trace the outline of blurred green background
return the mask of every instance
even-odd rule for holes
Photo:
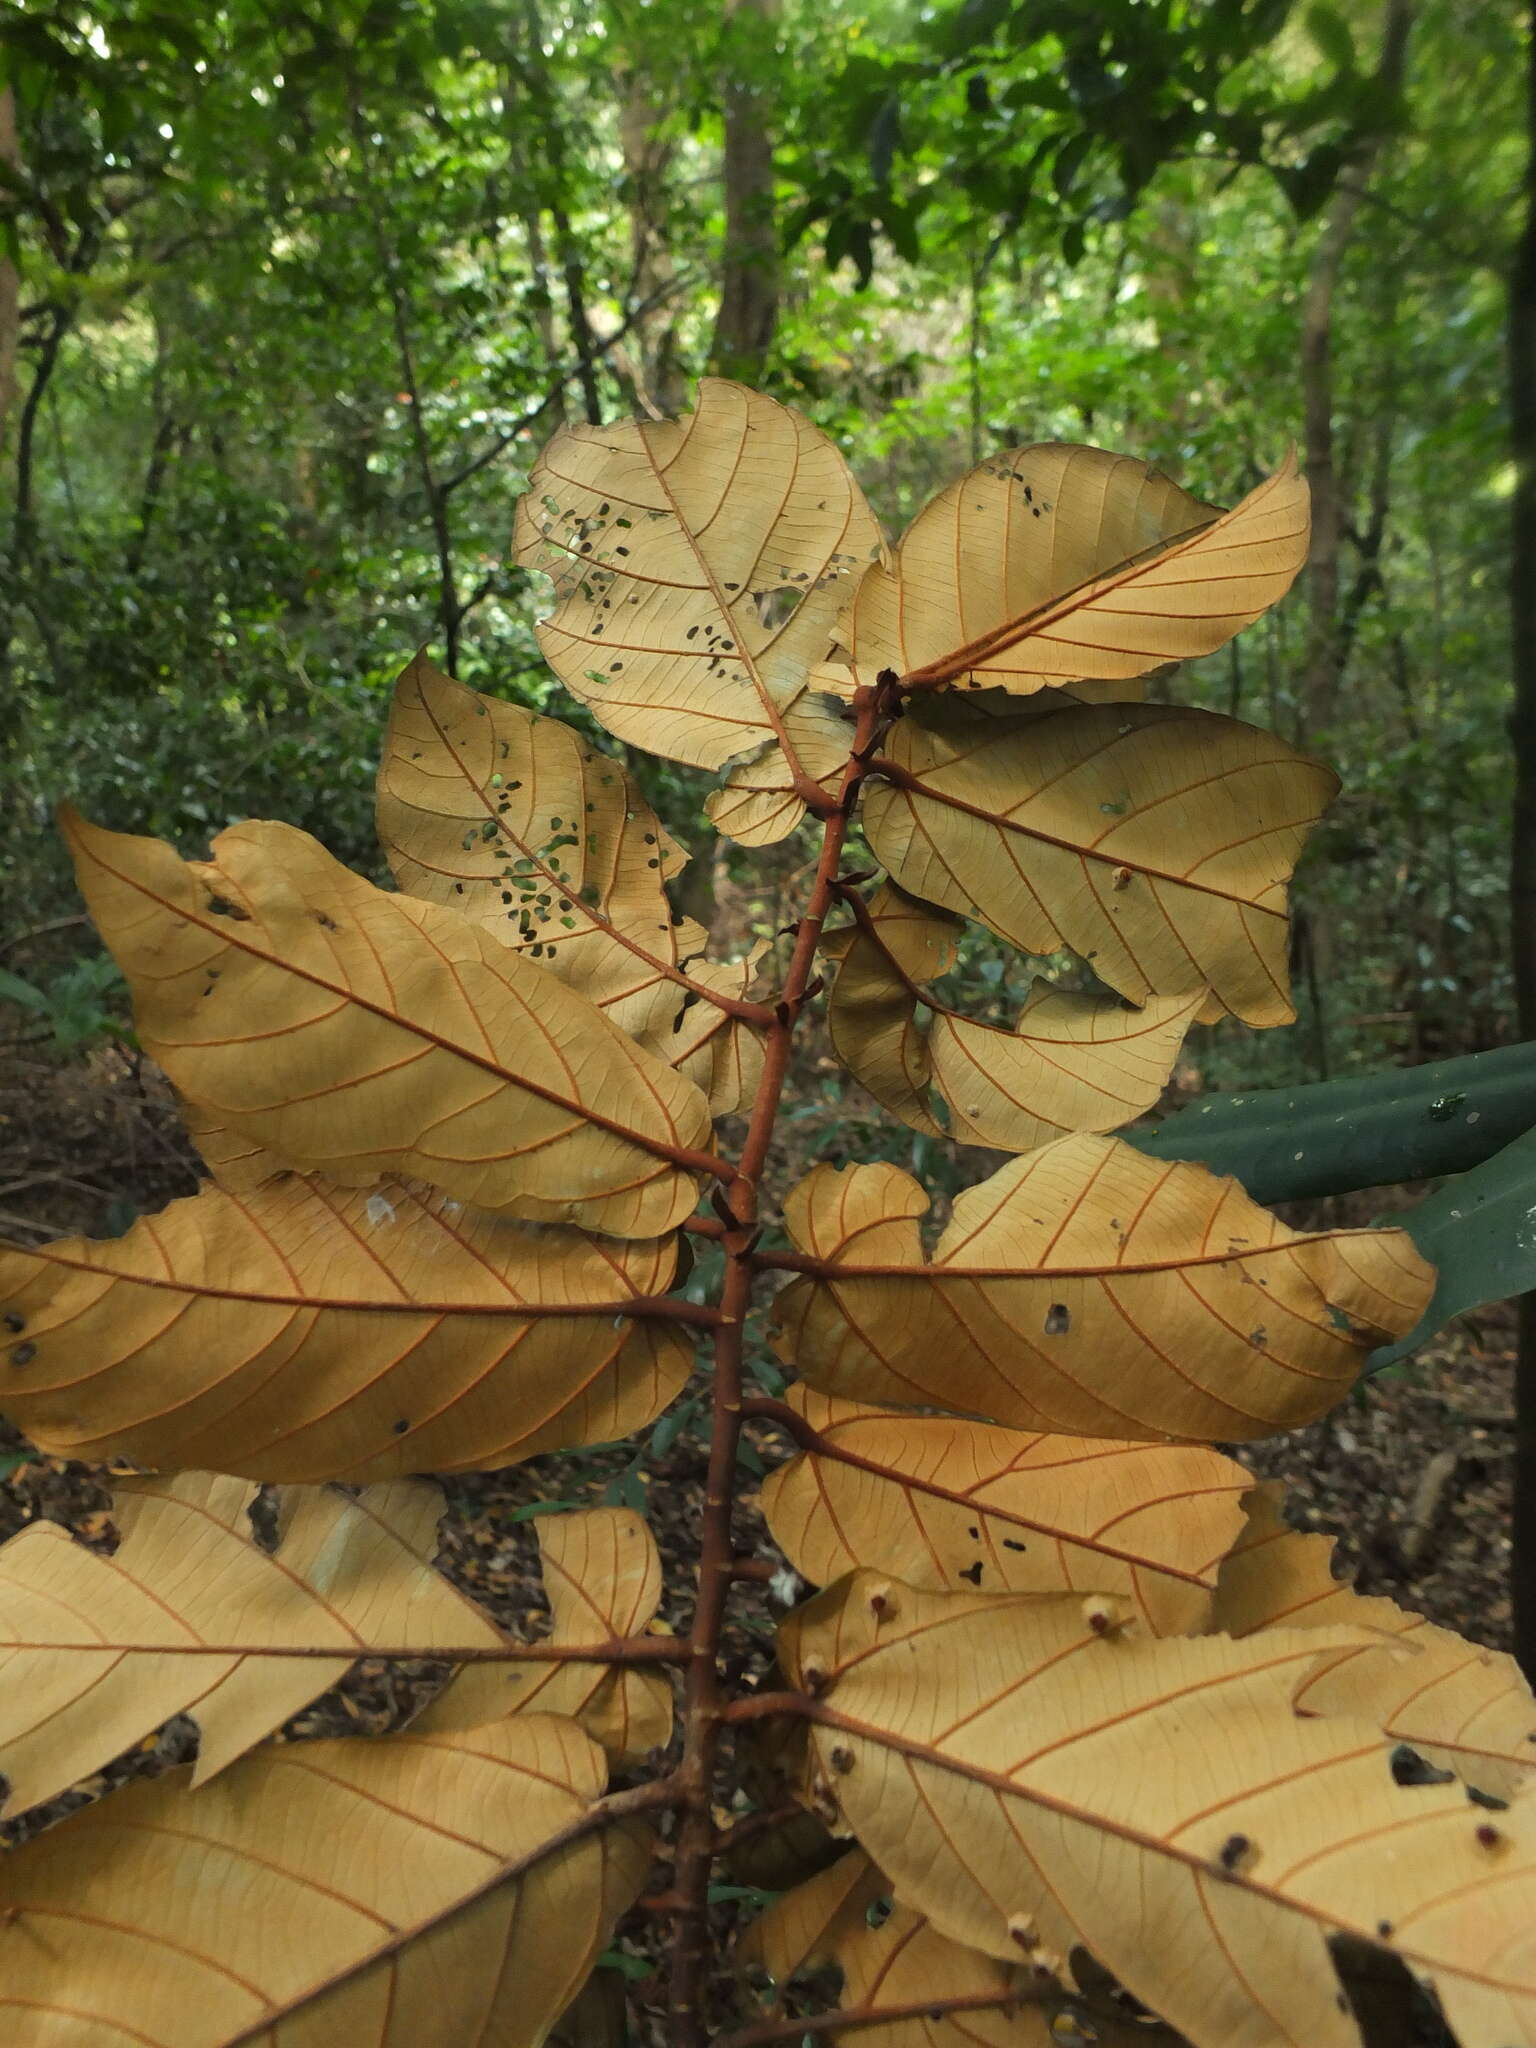
[[[563,420],[681,409],[698,374],[723,369],[793,402],[839,438],[893,532],[953,474],[994,448],[1047,437],[1091,441],[1153,460],[1198,494],[1230,504],[1295,443],[1312,477],[1319,515],[1315,563],[1289,601],[1234,646],[1163,687],[1278,730],[1336,763],[1346,791],[1314,841],[1296,888],[1296,1026],[1257,1036],[1231,1024],[1192,1034],[1183,1086],[1290,1082],[1487,1047],[1515,1034],[1507,954],[1509,501],[1515,484],[1502,405],[1504,288],[1524,166],[1523,17],[1490,0],[1104,0],[723,0],[353,0],[34,4],[0,10],[0,382],[5,456],[0,513],[0,1033],[21,1048],[90,1046],[126,1019],[78,912],[50,813],[67,796],[110,825],[166,835],[190,852],[241,815],[285,816],[372,873],[371,778],[389,689],[403,661],[423,643],[471,683],[563,711],[531,632],[540,594],[505,559],[514,503],[536,451]],[[805,847],[704,858],[693,889],[731,941],[770,923]],[[652,761],[636,764],[680,839],[701,841],[700,780]],[[978,1016],[1012,1015],[1007,961],[973,937],[961,973]],[[838,1123],[842,1081],[805,1075],[812,1121]]]

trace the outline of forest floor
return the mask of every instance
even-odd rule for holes
[[[1364,1383],[1345,1404],[1311,1428],[1234,1452],[1259,1475],[1286,1481],[1291,1522],[1338,1538],[1337,1564],[1366,1592],[1384,1593],[1491,1648],[1508,1648],[1513,1315],[1503,1306],[1460,1320],[1409,1364]],[[106,1236],[195,1186],[193,1162],[163,1082],[115,1053],[84,1066],[13,1069],[0,1093],[0,1235],[35,1244],[64,1231]],[[614,1497],[642,1498],[668,1572],[660,1625],[685,1628],[706,1450],[696,1427],[685,1427],[665,1451],[633,1466],[627,1449],[598,1449],[446,1481],[440,1564],[450,1577],[511,1631],[537,1636],[547,1611],[538,1573],[536,1523],[513,1513],[542,1498],[589,1506]],[[0,1542],[32,1519],[56,1520],[93,1545],[111,1547],[111,1471],[33,1455],[18,1435],[0,1422]],[[291,1740],[398,1728],[444,1681],[445,1666],[371,1663],[295,1717],[283,1732]],[[0,1843],[18,1842],[116,1785],[187,1760],[195,1748],[195,1729],[175,1721],[78,1789],[0,1829]],[[768,1586],[740,1586],[724,1647],[728,1678],[750,1688],[767,1678],[779,1608]],[[661,2039],[645,1976],[651,1957],[651,1926],[632,1914],[618,1934],[641,2039]],[[741,1547],[777,1560],[757,1510],[756,1475],[744,1469],[738,1532]],[[747,1852],[727,1876],[750,1892],[786,1881],[765,1854]],[[772,1426],[751,1426],[754,1464],[775,1465],[791,1448]],[[718,1902],[723,1934],[744,1903],[736,1897]],[[691,1391],[708,1394],[702,1372]]]

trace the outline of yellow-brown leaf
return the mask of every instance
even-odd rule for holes
[[[481,1664],[461,1670],[412,1727],[435,1732],[469,1729],[512,1712],[558,1713],[576,1719],[618,1762],[636,1758],[668,1742],[672,1723],[672,1691],[665,1676],[657,1672],[573,1661],[568,1663]],[[655,1540],[643,1517],[628,1509],[602,1508],[540,1517],[538,1531],[544,1584],[552,1612],[551,1644],[565,1648],[588,1647],[642,1634],[659,1608],[663,1571]]]
[[[924,985],[953,966],[959,921],[885,883],[867,906],[868,921],[837,938],[843,956],[828,1008],[833,1047],[855,1077],[887,1108],[918,1131],[1006,1151],[1026,1151],[1070,1131],[1109,1131],[1156,1105],[1205,992],[1150,998],[1142,1009],[1036,982],[1011,1031],[975,1022],[940,1002]],[[929,1087],[936,1087],[948,1110],[942,1123],[929,1105]],[[915,1021],[919,1002],[934,1013],[926,1030]]]
[[[1243,1526],[1241,1499],[1252,1481],[1244,1468],[1204,1447],[1151,1445],[1026,1433],[975,1422],[860,1406],[795,1386],[784,1396],[816,1437],[810,1447],[764,1480],[761,1503],[771,1531],[796,1571],[821,1586],[860,1566],[874,1567],[928,1590],[1105,1593],[1118,1596],[1154,1634],[1188,1633],[1206,1626],[1222,1558]]]
[[[120,1486],[113,1507],[122,1542],[109,1559],[76,1543],[56,1523],[32,1522],[0,1548],[0,1772],[8,1782],[7,1814],[36,1805],[83,1779],[177,1713],[194,1717],[201,1737],[192,1783],[202,1784],[340,1679],[358,1656],[439,1656],[455,1648],[495,1649],[507,1639],[431,1566],[442,1499],[437,1487],[408,1480],[371,1488],[355,1499],[327,1491],[291,1488],[278,1503],[282,1540],[275,1556],[254,1543],[248,1516],[255,1489],[243,1481],[194,1473]]]
[[[118,1456],[160,1470],[199,1468],[266,1480],[377,1480],[417,1472],[496,1468],[550,1450],[622,1437],[657,1416],[687,1380],[692,1348],[670,1322],[626,1315],[626,1304],[666,1288],[675,1268],[673,1240],[600,1240],[560,1226],[530,1226],[465,1210],[449,1198],[396,1182],[367,1193],[293,1175],[242,1196],[211,1185],[108,1242],[68,1238],[28,1250],[0,1248],[0,1299],[25,1331],[0,1347],[0,1407],[41,1449],[96,1461]]]
[[[540,646],[557,675],[617,737],[653,753],[711,770],[764,744],[784,744],[782,710],[825,654],[851,578],[882,552],[877,524],[838,449],[803,417],[763,395],[718,379],[704,379],[695,412],[679,420],[569,426],[547,447],[519,504],[514,549],[519,565],[551,576],[556,608],[539,629]]]
[[[479,1207],[543,1221],[575,1221],[619,1235],[652,1236],[677,1224],[693,1205],[710,1119],[701,1091],[630,1040],[589,1001],[451,909],[373,888],[300,831],[275,823],[244,823],[219,834],[210,863],[185,863],[164,842],[105,832],[67,813],[63,824],[92,917],[133,988],[139,1037],[180,1091],[240,1139],[256,1141],[291,1166],[362,1184],[394,1171],[418,1176]]]
[[[942,492],[907,529],[892,567],[867,571],[840,631],[858,681],[872,683],[885,667],[918,682],[1002,687],[1017,693],[1064,685],[1080,695],[1127,697],[1124,681],[1219,647],[1283,595],[1306,559],[1309,533],[1308,492],[1292,458],[1229,513],[1199,502],[1143,462],[1090,447],[1046,443],[990,459]]]
[[[788,1665],[817,1691],[813,1739],[825,1791],[905,1902],[949,1938],[1008,1962],[1026,1947],[1034,1960],[1059,1969],[1078,1944],[1199,2048],[1360,2048],[1355,2022],[1337,1995],[1325,1941],[1336,1932],[1389,1947],[1436,1992],[1459,2039],[1481,2047],[1536,2038],[1536,1797],[1493,1816],[1469,1804],[1461,1784],[1398,1785],[1390,1745],[1372,1725],[1346,1718],[1302,1718],[1291,1707],[1296,1682],[1336,1637],[1311,1629],[1267,1631],[1240,1643],[1224,1637],[1155,1639],[1091,1625],[1102,1613],[1078,1600],[925,1593],[861,1572],[801,1611],[780,1632]]]
[[[1007,719],[941,703],[899,723],[887,741],[888,778],[869,785],[863,810],[872,848],[898,884],[952,912],[977,917],[1022,950],[1043,955],[1068,947],[1086,959],[1104,982],[1132,1001],[1209,992],[1207,1015],[1233,1014],[1261,1027],[1291,1021],[1287,961],[1287,880],[1305,836],[1339,787],[1332,772],[1259,730],[1210,712],[1164,706],[1081,707]]]
[[[249,1756],[193,1796],[182,1773],[117,1792],[0,1860],[0,2001],[12,2042],[75,2048],[236,2048],[461,2048],[474,2039],[540,2048],[644,1880],[650,1836],[633,1821],[596,1828],[590,1818],[607,1776],[603,1751],[570,1721],[529,1715],[463,1736],[294,1744]]]
[[[815,1167],[787,1203],[789,1227],[814,1266],[775,1302],[780,1355],[821,1391],[860,1400],[947,1408],[1020,1428],[1129,1439],[1244,1440],[1296,1425],[1326,1411],[1352,1384],[1370,1348],[1413,1327],[1429,1296],[1433,1274],[1401,1230],[1296,1233],[1250,1201],[1237,1184],[1191,1164],[1154,1161],[1117,1140],[1087,1135],[1061,1139],[1012,1161],[960,1196],[930,1261],[917,1230],[928,1199],[913,1178],[893,1166]]]
[[[1371,1720],[1391,1737],[1495,1796],[1510,1797],[1536,1773],[1536,1698],[1512,1657],[1478,1645],[1382,1597],[1363,1597],[1332,1574],[1333,1539],[1294,1531],[1281,1518],[1279,1485],[1263,1485],[1249,1495],[1244,1533],[1222,1565],[1210,1627],[1241,1638],[1271,1628],[1349,1627],[1377,1635],[1384,1648],[1346,1648],[1323,1658],[1298,1684],[1294,1700],[1299,1712],[1349,1715]]]
[[[743,997],[756,972],[753,961],[704,961],[707,935],[696,922],[673,912],[663,884],[679,876],[688,861],[618,761],[598,751],[562,722],[466,689],[418,656],[398,680],[379,773],[378,830],[397,883],[406,893],[464,911],[500,942],[536,961],[595,1004],[634,1041],[703,1088],[718,1115],[750,1099],[761,1064],[761,1041],[715,999]]]
[[[737,1949],[738,1967],[762,1969],[781,1992],[773,2011],[783,2010],[782,1990],[797,1972],[834,1966],[844,1980],[837,2007],[858,2024],[831,2032],[830,2040],[881,2048],[1051,2048],[1074,2037],[1052,2031],[1050,2015],[1062,2000],[1043,2000],[1031,1971],[963,1948],[937,1934],[925,1918],[892,1901],[888,1884],[866,1855],[855,1852],[774,1901],[747,1930]]]
[[[760,748],[750,759],[732,768],[721,787],[706,800],[705,810],[716,829],[741,844],[756,847],[781,842],[805,817],[805,802],[796,787],[796,769],[832,799],[838,797],[854,738],[853,713],[835,685],[847,684],[847,673],[823,667],[813,672],[811,678],[781,709],[788,750],[776,742]]]

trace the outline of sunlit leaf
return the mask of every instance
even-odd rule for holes
[[[761,1064],[761,1042],[713,998],[741,998],[754,978],[753,961],[706,961],[704,928],[672,910],[664,885],[681,874],[688,857],[665,830],[622,766],[555,719],[464,689],[419,656],[404,672],[397,687],[379,771],[379,837],[401,890],[468,913],[496,939],[533,959],[588,998],[636,1042],[704,1088],[716,1113],[729,1112],[751,1096]]]
[[[1005,1151],[1026,1151],[1066,1132],[1111,1130],[1154,1106],[1162,1094],[1188,1025],[1202,1004],[1204,992],[1150,998],[1142,1009],[1036,982],[1010,1031],[977,1022],[946,1005],[925,986],[954,965],[958,921],[886,883],[867,906],[867,920],[841,938],[842,958],[828,1011],[833,1047],[855,1077],[886,1107],[915,1129]],[[947,1110],[941,1121],[930,1106],[929,1088],[936,1088]],[[926,1029],[916,1020],[919,1003],[933,1013]]]
[[[66,813],[64,827],[91,915],[133,986],[140,1039],[181,1091],[239,1139],[253,1140],[291,1165],[357,1184],[393,1171],[417,1175],[482,1208],[643,1237],[679,1222],[693,1204],[710,1113],[699,1089],[635,1045],[588,1000],[454,910],[373,888],[304,834],[281,824],[246,823],[219,834],[211,862],[185,863],[164,842],[106,832]]]
[[[786,1217],[812,1271],[789,1286],[774,1305],[780,1355],[822,1391],[864,1401],[944,1407],[1020,1428],[1135,1439],[1237,1440],[1262,1436],[1322,1414],[1347,1391],[1380,1335],[1412,1326],[1434,1277],[1400,1230],[1297,1233],[1249,1201],[1237,1184],[1192,1165],[1153,1162],[1120,1141],[1087,1135],[1062,1139],[1012,1161],[960,1196],[930,1260],[917,1229],[929,1201],[917,1182],[895,1166],[816,1167],[790,1196]]]
[[[928,1594],[861,1572],[799,1612],[780,1634],[792,1675],[815,1690],[813,1739],[823,1791],[904,1900],[946,1936],[1007,1962],[1021,1955],[1060,1971],[1078,1944],[1198,2048],[1307,2043],[1307,2048],[1359,2048],[1359,2032],[1328,1966],[1327,1938],[1340,1933],[1390,1949],[1433,1988],[1460,2040],[1488,2044],[1528,2039],[1536,2020],[1536,1797],[1493,1815],[1470,1803],[1461,1783],[1399,1783],[1390,1742],[1369,1722],[1297,1715],[1291,1694],[1331,1637],[1318,1630],[1278,1630],[1247,1638],[1151,1638],[1116,1629],[1102,1604],[1070,1598]]]
[[[817,1436],[814,1444],[769,1476],[762,1490],[762,1507],[772,1533],[794,1568],[813,1584],[827,1585],[850,1569],[869,1565],[929,1590],[1114,1593],[1155,1633],[1186,1633],[1206,1625],[1222,1559],[1243,1526],[1242,1498],[1252,1479],[1242,1466],[1202,1446],[1165,1446],[1026,1433],[978,1422],[860,1406],[795,1386],[784,1398]]]
[[[35,1805],[76,1783],[179,1713],[191,1714],[200,1730],[194,1785],[222,1769],[341,1678],[359,1656],[441,1654],[451,1648],[496,1649],[506,1638],[431,1566],[442,1499],[437,1487],[408,1480],[371,1488],[355,1499],[330,1491],[288,1488],[275,1506],[282,1535],[275,1555],[256,1545],[248,1517],[256,1490],[246,1482],[198,1473],[123,1484],[115,1493],[114,1516],[122,1540],[110,1559],[85,1547],[51,1521],[29,1523],[0,1549],[0,1770],[9,1785],[8,1813]]]
[[[1256,1025],[1284,1024],[1294,1016],[1288,993],[1286,883],[1306,834],[1337,790],[1337,777],[1269,734],[1209,712],[1163,706],[1079,707],[1007,720],[942,703],[898,723],[885,743],[889,770],[867,790],[864,813],[871,846],[901,887],[950,911],[979,918],[1022,950],[1045,955],[1067,946],[1087,960],[1101,979],[1128,999],[1210,992],[1207,1015],[1231,1012]]]
[[[511,1712],[560,1713],[579,1721],[617,1761],[637,1757],[668,1742],[672,1721],[672,1693],[665,1676],[653,1671],[574,1663],[478,1665],[464,1669],[412,1725],[437,1732],[471,1728]],[[544,1584],[552,1614],[551,1643],[563,1647],[591,1646],[642,1634],[659,1607],[663,1573],[655,1540],[642,1516],[624,1508],[600,1508],[539,1519],[538,1534]]]
[[[64,1239],[26,1250],[0,1248],[0,1294],[15,1334],[0,1344],[0,1408],[44,1450],[97,1461],[120,1456],[160,1470],[199,1468],[266,1480],[381,1479],[419,1471],[490,1469],[554,1449],[615,1439],[651,1421],[686,1382],[692,1348],[670,1322],[625,1312],[630,1301],[664,1291],[674,1274],[674,1242],[595,1239],[571,1229],[498,1220],[406,1183],[349,1191],[294,1175],[241,1196],[214,1186],[141,1220],[119,1241]]]
[[[1536,1699],[1512,1656],[1477,1645],[1386,1598],[1362,1596],[1332,1574],[1333,1539],[1291,1530],[1280,1515],[1281,1487],[1265,1484],[1249,1495],[1244,1533],[1222,1566],[1211,1626],[1239,1638],[1272,1628],[1345,1626],[1373,1633],[1390,1647],[1383,1650],[1342,1649],[1324,1659],[1298,1682],[1294,1704],[1305,1714],[1347,1714],[1371,1719],[1388,1735],[1495,1796],[1510,1797],[1536,1773]]]
[[[478,2038],[537,2048],[577,1991],[644,1878],[650,1837],[635,1821],[595,1828],[589,1818],[607,1776],[603,1751],[569,1720],[528,1715],[460,1736],[294,1744],[249,1756],[193,1795],[183,1773],[120,1791],[0,1859],[0,1997],[29,2041],[157,2043],[157,2048],[234,2048],[234,2043],[347,2044],[347,2048],[459,2048]]]
[[[1122,685],[1163,664],[1214,651],[1283,595],[1306,559],[1309,531],[1308,492],[1292,458],[1229,513],[1197,501],[1142,461],[1083,446],[1045,443],[989,459],[942,492],[908,528],[892,565],[867,572],[840,630],[857,681],[870,684],[887,668],[908,680],[1029,691],[1060,685],[1092,697],[1135,695]]]
[[[829,649],[833,624],[855,576],[881,551],[877,525],[839,450],[803,417],[760,394],[718,379],[703,380],[696,412],[677,420],[568,426],[546,449],[519,504],[514,548],[519,565],[550,575],[556,607],[539,629],[540,646],[558,676],[616,736],[649,752],[712,770],[754,749],[784,742],[782,711]]]

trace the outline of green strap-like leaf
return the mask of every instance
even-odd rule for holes
[[[1405,1337],[1372,1353],[1366,1370],[1373,1372],[1403,1359],[1459,1313],[1536,1288],[1536,1131],[1528,1130],[1475,1168],[1452,1179],[1402,1220],[1420,1252],[1437,1267],[1437,1286],[1423,1318]]]
[[[1232,1176],[1262,1205],[1465,1171],[1480,1165],[1536,1123],[1536,1042],[1424,1065],[1298,1087],[1214,1095],[1166,1119],[1156,1131],[1125,1134],[1141,1150],[1160,1159],[1197,1161]],[[1427,1256],[1436,1256],[1409,1223]]]

